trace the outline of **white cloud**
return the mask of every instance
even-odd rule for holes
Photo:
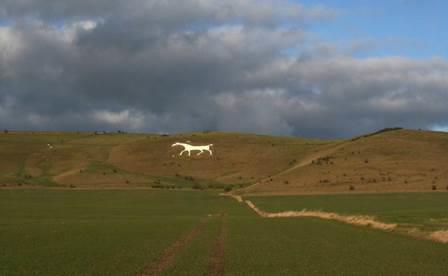
[[[115,112],[103,110],[104,111],[96,111],[92,113],[92,116],[95,121],[99,123],[104,123],[116,127],[124,127],[127,129],[137,130],[145,127],[145,123],[150,123],[145,121],[145,115],[140,112],[126,110]]]

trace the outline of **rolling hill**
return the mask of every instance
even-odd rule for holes
[[[96,188],[108,187],[123,188],[148,187],[159,188],[232,189],[237,194],[289,194],[345,192],[367,192],[447,190],[448,180],[448,133],[396,129],[392,129],[347,140],[329,141],[235,133],[205,132],[170,135],[109,133],[110,134],[39,132],[12,132],[0,134],[0,185],[4,187],[51,187]],[[207,154],[187,156],[179,156],[180,148],[170,146],[175,142],[189,142],[195,145],[213,144],[213,157]]]

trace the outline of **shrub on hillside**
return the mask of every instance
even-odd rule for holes
[[[198,183],[195,183],[192,187],[193,189],[198,190],[203,190],[204,189],[202,185]]]
[[[433,191],[437,190],[437,186],[436,185],[432,185],[432,189]]]
[[[226,192],[230,192],[233,188],[233,186],[231,185],[229,185],[225,187],[224,190]]]
[[[8,134],[9,132],[6,128],[4,131],[5,134]]]
[[[350,191],[354,191],[355,190],[355,186],[354,185],[350,185],[349,188]]]

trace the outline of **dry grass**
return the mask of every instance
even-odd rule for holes
[[[359,215],[343,215],[333,212],[314,211],[310,210],[274,212],[267,212],[260,209],[249,200],[245,200],[240,196],[231,196],[240,202],[245,202],[249,208],[255,212],[260,216],[266,218],[280,218],[309,217],[336,221],[357,226],[362,226],[384,231],[394,231],[420,239],[431,240],[442,243],[448,243],[448,230],[428,231],[423,231],[417,228],[391,223],[382,222],[371,216]]]
[[[378,221],[374,218],[369,216],[364,216],[342,215],[335,213],[331,212],[313,211],[304,210],[298,211],[287,211],[275,213],[266,212],[261,210],[250,201],[246,200],[246,204],[259,215],[262,217],[271,218],[303,217],[311,217],[323,219],[328,220],[333,220],[359,226],[367,226],[375,229],[386,230],[391,230],[395,229],[398,225],[391,223],[386,223]]]
[[[189,177],[199,181],[209,181],[223,186],[232,185],[235,194],[282,194],[383,192],[414,191],[432,191],[434,186],[438,192],[446,192],[448,184],[448,169],[444,164],[448,164],[448,134],[423,131],[397,130],[346,141],[324,141],[234,133],[192,133],[167,136],[136,134],[117,134],[95,135],[91,133],[18,133],[0,134],[0,154],[4,157],[0,162],[0,185],[17,184],[27,177],[31,179],[25,185],[49,180],[63,186],[105,187],[138,187],[150,185],[154,179]],[[186,156],[179,157],[180,148],[170,148],[171,143],[190,141],[194,144],[213,144],[214,155]],[[88,169],[101,163],[104,169]],[[55,146],[51,151],[46,146],[47,142]]]
[[[448,182],[448,169],[445,165],[448,161],[448,134],[434,132],[403,130],[399,130],[379,134],[352,141],[348,141],[317,151],[296,166],[276,175],[269,179],[265,179],[257,184],[246,189],[241,193],[248,194],[298,194],[321,193],[376,192],[431,191],[435,185],[438,191],[447,191],[446,187]]]

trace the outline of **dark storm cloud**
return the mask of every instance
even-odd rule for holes
[[[12,22],[0,28],[0,126],[7,128],[90,130],[94,129],[169,132],[203,130],[226,130],[324,137],[336,137],[352,135],[388,126],[427,127],[446,124],[448,112],[444,105],[448,100],[448,64],[443,60],[418,61],[402,58],[355,59],[349,56],[351,49],[339,49],[330,43],[321,41],[313,34],[306,31],[306,25],[333,17],[336,12],[322,7],[305,7],[285,1],[234,0],[230,1],[205,0],[163,1],[74,1],[5,1],[0,4],[0,14]],[[353,51],[360,47],[354,44]]]

